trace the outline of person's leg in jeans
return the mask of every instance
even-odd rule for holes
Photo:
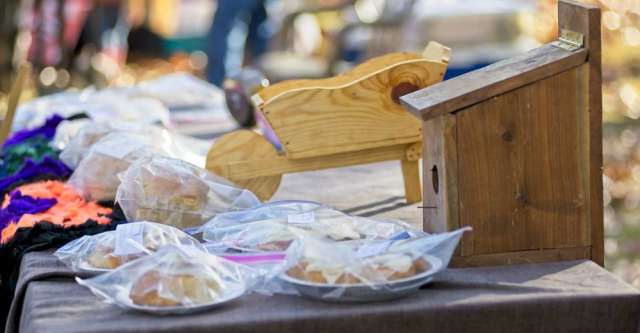
[[[225,61],[228,48],[227,41],[229,34],[237,20],[243,16],[247,16],[252,13],[258,4],[262,4],[262,0],[219,0],[208,37],[207,53],[208,57],[208,63],[207,78],[212,83],[220,86],[225,77]]]
[[[261,56],[267,50],[269,39],[269,33],[267,25],[267,14],[264,1],[258,1],[258,3],[252,12],[247,31],[247,52],[245,52],[249,57],[248,62],[251,63]]]

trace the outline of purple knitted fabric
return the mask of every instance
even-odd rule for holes
[[[7,207],[0,209],[0,230],[4,229],[9,223],[18,221],[24,214],[33,214],[42,212],[47,210],[56,204],[57,200],[54,198],[36,198],[26,195],[22,195],[21,191],[13,191],[10,195],[10,201]]]
[[[56,114],[47,119],[44,125],[33,129],[25,129],[15,132],[11,137],[6,140],[2,147],[7,147],[24,141],[28,139],[36,136],[41,135],[45,137],[50,140],[55,136],[56,130],[59,124],[65,119]]]
[[[21,184],[27,182],[46,176],[51,179],[64,179],[70,176],[72,172],[70,168],[60,161],[47,155],[40,163],[35,163],[30,159],[28,158],[20,170],[11,176],[0,179],[0,193],[6,192],[12,185],[17,183]]]

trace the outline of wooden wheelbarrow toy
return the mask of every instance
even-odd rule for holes
[[[422,123],[401,107],[399,97],[441,81],[445,73],[449,57],[449,49],[432,41],[421,55],[407,52],[391,54],[372,59],[343,74],[326,79],[285,81],[265,88],[252,98],[257,110],[276,135],[281,147],[280,151],[264,136],[249,130],[239,130],[226,134],[217,140],[208,153],[206,168],[253,192],[263,200],[268,200],[278,188],[283,174],[393,160],[401,161],[406,200],[410,203],[420,202],[421,190],[419,167],[422,149]]]

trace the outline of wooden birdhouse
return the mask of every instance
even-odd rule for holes
[[[469,266],[552,261],[588,258],[603,265],[602,134],[600,8],[571,1],[560,1],[558,11],[560,35],[556,41],[515,57],[403,96],[401,100],[404,106],[423,121],[423,195],[424,229],[430,232],[440,232],[466,226],[473,226],[473,232],[465,234],[453,262],[453,266]]]

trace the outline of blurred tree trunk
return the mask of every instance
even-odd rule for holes
[[[0,91],[8,91],[10,84],[10,80],[12,76],[7,74],[11,73],[13,68],[12,61],[15,44],[17,33],[16,18],[16,14],[19,4],[19,0],[4,0],[0,2]]]

